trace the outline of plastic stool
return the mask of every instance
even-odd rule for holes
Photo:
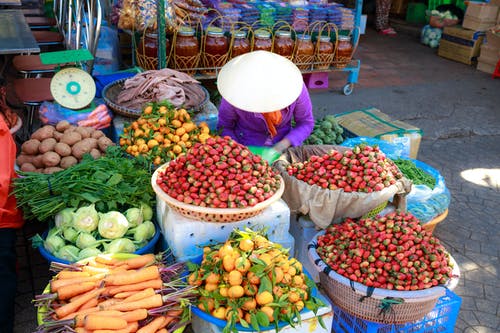
[[[323,89],[328,88],[329,84],[328,72],[317,72],[319,73],[315,73],[305,74],[303,75],[304,81],[308,89]]]
[[[499,77],[500,77],[500,60],[499,60],[496,65],[494,72],[493,71],[492,77],[493,79]]]

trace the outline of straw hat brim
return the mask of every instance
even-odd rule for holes
[[[280,110],[292,104],[299,96],[303,87],[303,79],[300,71],[295,64],[286,58],[277,54],[265,51],[254,51],[234,58],[222,67],[217,78],[217,84],[219,92],[224,99],[232,105],[244,111],[260,113]]]

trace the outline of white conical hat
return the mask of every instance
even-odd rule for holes
[[[224,99],[232,105],[242,110],[260,113],[280,110],[292,104],[299,96],[302,90],[303,84],[302,74],[295,64],[286,58],[277,54],[266,51],[254,51],[234,58],[222,67],[217,78],[217,84],[219,92]]]

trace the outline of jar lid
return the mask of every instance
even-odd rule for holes
[[[191,27],[185,26],[183,26],[179,28],[178,33],[179,35],[186,36],[194,36],[195,32],[195,30]]]
[[[268,30],[262,29],[258,29],[254,32],[255,36],[255,37],[262,38],[270,38],[271,34]]]
[[[147,33],[146,32],[145,37],[149,38],[156,39],[158,38],[158,34],[156,33]]]
[[[237,38],[245,38],[247,35],[245,31],[237,30],[231,32],[234,37]]]
[[[289,31],[277,31],[276,34],[276,36],[283,37],[291,37],[291,32]]]
[[[350,41],[351,39],[351,37],[349,36],[339,35],[338,37],[339,41]]]
[[[297,36],[298,39],[303,40],[311,40],[311,36],[307,34],[301,34]]]
[[[211,27],[207,29],[207,35],[220,37],[224,35],[224,32],[221,28],[217,27]]]
[[[329,36],[320,36],[320,41],[323,42],[330,42],[331,40]]]

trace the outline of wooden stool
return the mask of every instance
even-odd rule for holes
[[[22,74],[24,78],[32,77],[47,73],[53,73],[58,66],[56,65],[45,65],[41,63],[40,55],[17,55],[12,60],[13,67],[17,70],[16,71]]]
[[[50,91],[50,84],[51,78],[26,78],[24,79],[16,79],[13,84],[15,93],[25,106],[27,110],[27,123],[28,136],[31,135],[33,128],[34,115],[43,101],[52,101],[53,97]]]

